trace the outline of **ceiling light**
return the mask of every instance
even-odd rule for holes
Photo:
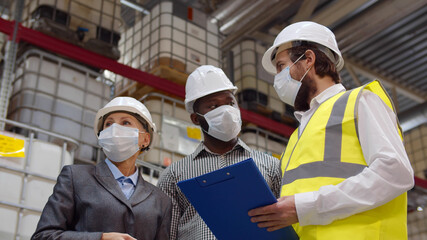
[[[140,12],[144,13],[145,15],[149,15],[150,13],[149,11],[140,5],[134,2],[127,0],[120,0],[121,4],[122,4],[131,8]]]

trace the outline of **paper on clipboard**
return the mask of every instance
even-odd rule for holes
[[[274,240],[290,240],[299,239],[292,227],[284,228],[273,232],[269,232],[264,228],[259,228],[256,223],[252,223],[248,215],[248,211],[255,208],[275,203],[277,201],[252,159],[248,159],[243,161],[198,177],[179,182],[178,185],[187,198],[194,207],[216,237],[220,240],[251,239]]]

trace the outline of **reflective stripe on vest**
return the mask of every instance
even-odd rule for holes
[[[327,123],[325,131],[325,142],[324,157],[323,161],[313,162],[301,165],[297,168],[286,171],[286,173],[282,179],[282,185],[288,184],[298,179],[320,177],[348,178],[361,172],[367,165],[341,162],[342,127],[342,123],[349,96],[353,90],[343,93],[333,105],[331,114]]]
[[[379,82],[375,81],[356,89],[335,95],[321,104],[307,124],[300,136],[298,136],[298,129],[292,134],[287,147],[281,158],[282,181],[281,196],[287,196],[304,192],[317,191],[320,187],[328,185],[336,185],[348,178],[361,172],[367,165],[364,159],[357,132],[357,108],[359,99],[363,90],[368,90],[378,95],[390,108],[394,110],[392,103]],[[346,218],[335,221],[327,225],[319,225],[301,226],[297,223],[293,225],[301,240],[321,240],[326,239],[330,240],[347,239],[357,240],[372,239],[407,239],[406,209],[407,205],[406,198],[406,192],[380,207],[356,214]],[[397,128],[400,134],[400,128]]]

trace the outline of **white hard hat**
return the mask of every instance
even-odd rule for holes
[[[151,135],[151,138],[149,146],[153,143],[154,134],[156,131],[156,127],[153,121],[150,113],[143,103],[131,97],[116,97],[109,102],[102,108],[97,112],[94,123],[94,131],[96,135],[102,130],[103,118],[110,113],[118,111],[123,111],[135,114],[140,117],[147,122],[149,134]]]
[[[318,49],[325,53],[336,66],[337,70],[341,70],[344,64],[344,60],[343,59],[334,35],[332,31],[326,27],[317,23],[308,21],[302,21],[290,25],[285,28],[279,33],[274,42],[273,46],[266,51],[262,59],[262,64],[265,70],[273,74],[276,74],[276,68],[274,64],[274,59],[278,49],[281,45],[288,44],[286,48],[280,47],[283,50],[289,49],[299,42],[304,41],[315,43],[321,47]],[[335,53],[333,54],[329,51],[331,50]],[[321,49],[325,47],[328,49]]]
[[[198,99],[213,93],[222,91],[227,90],[232,90],[234,95],[238,89],[231,82],[225,74],[222,69],[209,65],[202,65],[190,74],[187,80],[186,85],[185,106],[186,110],[190,113],[194,113],[193,108],[194,102]]]

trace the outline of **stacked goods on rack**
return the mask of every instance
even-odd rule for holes
[[[180,160],[185,156],[190,154],[195,150],[202,138],[202,134],[200,128],[192,123],[189,114],[185,109],[182,101],[157,93],[152,93],[143,97],[142,100],[145,105],[150,111],[153,121],[156,125],[158,133],[153,144],[152,149],[143,156],[143,160],[151,163],[157,166],[165,167],[176,161]]]
[[[247,109],[271,118],[276,121],[284,123],[293,126],[297,123],[293,115],[293,109],[281,101],[274,89],[273,84],[274,75],[273,76],[264,70],[261,64],[261,58],[267,48],[252,40],[245,40],[238,44],[232,48],[233,64],[233,77],[235,84],[239,89],[237,94],[240,107]]]
[[[284,151],[286,147],[288,140],[282,136],[276,134],[269,131],[264,130],[255,126],[248,125],[243,127],[241,133],[240,137],[248,146],[252,148],[271,155],[279,159],[281,155]]]
[[[29,239],[34,232],[43,208],[52,192],[58,175],[62,167],[73,163],[72,155],[73,151],[66,150],[66,146],[71,147],[70,141],[63,147],[47,142],[4,131],[0,131],[0,144],[2,148],[0,155],[0,189],[0,229],[0,239]],[[20,149],[19,153],[5,151],[5,149]],[[66,139],[62,138],[62,142],[66,143]]]
[[[43,33],[82,47],[113,59],[119,59],[120,53],[117,48],[120,37],[119,31],[123,28],[123,23],[120,14],[121,5],[119,0],[69,0],[65,1],[49,0],[26,0],[23,11],[23,26],[32,28]]]
[[[112,83],[102,75],[83,66],[39,50],[31,49],[18,58],[15,78],[12,83],[12,90],[7,118],[28,124],[72,138],[80,142],[80,146],[76,153],[76,159],[86,162],[94,162],[97,157],[97,140],[93,132],[93,124],[96,112],[110,100]],[[53,141],[43,134],[39,134],[36,138],[48,141]]]
[[[119,48],[122,55],[120,62],[131,67],[145,71],[180,84],[184,85],[188,75],[199,66],[207,64],[216,66],[220,66],[219,34],[217,25],[210,22],[205,14],[194,9],[186,7],[175,1],[171,2],[166,1],[158,4],[152,8],[150,14],[145,16],[124,32],[121,37],[119,44]],[[116,84],[115,95],[126,95],[138,98],[154,90],[148,87],[137,83],[131,80],[120,76],[116,76]]]

